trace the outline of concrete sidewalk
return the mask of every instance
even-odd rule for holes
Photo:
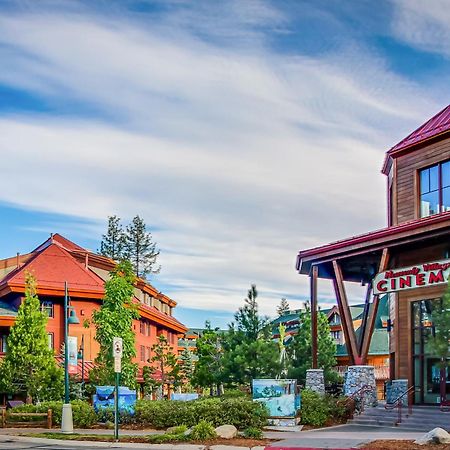
[[[44,428],[15,428],[9,427],[7,428],[0,428],[0,435],[22,435],[26,434],[47,433],[60,433],[62,429],[58,428],[54,428],[50,429]],[[160,434],[164,434],[164,430],[147,429],[141,430],[128,429],[124,429],[120,428],[120,434],[123,435],[136,436],[140,436]],[[74,429],[74,434],[99,435],[113,435],[114,431],[111,429],[97,428],[99,429]]]
[[[387,428],[358,425],[341,425],[332,427],[294,433],[285,433],[285,438],[271,444],[267,449],[299,449],[304,448],[313,449],[351,449],[373,441],[383,439],[414,440],[424,435],[424,432],[413,432],[395,428],[385,427]],[[273,438],[269,432],[264,435],[268,438]],[[279,433],[275,439],[280,439]]]

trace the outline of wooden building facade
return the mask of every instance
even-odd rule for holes
[[[450,379],[449,360],[445,371],[439,369],[439,360],[430,350],[429,341],[433,331],[432,310],[445,292],[450,272],[450,104],[387,152],[382,171],[387,179],[387,227],[382,229],[315,248],[300,251],[297,260],[297,270],[302,274],[309,275],[311,282],[311,300],[313,311],[317,309],[317,279],[323,278],[332,280],[341,317],[350,364],[366,364],[381,295],[389,297],[389,370],[391,379],[407,379],[409,386],[416,386],[415,391],[411,393],[411,400],[418,404],[436,404],[442,401],[444,392],[450,393]],[[367,286],[364,312],[358,339],[353,327],[345,287],[348,282],[356,282]]]

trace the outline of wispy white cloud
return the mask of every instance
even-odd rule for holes
[[[0,70],[0,82],[43,96],[48,102],[76,102],[92,106],[99,114],[87,120],[75,108],[71,117],[22,114],[0,118],[0,153],[7,164],[0,167],[3,184],[0,199],[22,206],[88,218],[98,222],[115,213],[128,218],[139,212],[145,219],[161,249],[162,272],[156,280],[185,307],[234,311],[240,304],[251,282],[258,285],[263,313],[272,314],[282,295],[298,306],[308,294],[307,280],[294,272],[296,251],[384,225],[384,179],[379,173],[384,151],[429,113],[438,108],[434,99],[420,86],[390,71],[381,57],[368,51],[362,44],[349,43],[335,52],[318,55],[276,53],[267,43],[264,28],[280,30],[289,22],[286,15],[264,2],[233,2],[221,8],[204,3],[197,8],[178,9],[159,20],[91,15],[84,10],[4,15],[0,18],[0,59],[6,62],[7,70]],[[332,302],[332,292],[326,282],[320,288],[323,301]],[[356,299],[360,292],[356,286],[351,295]],[[18,172],[25,182],[17,183]]]

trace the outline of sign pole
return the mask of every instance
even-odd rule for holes
[[[119,392],[119,381],[120,373],[116,372],[115,373],[115,404],[114,402],[115,408],[115,417],[114,436],[117,443],[119,440],[119,412],[118,408]]]
[[[114,405],[114,437],[117,443],[119,439],[119,384],[121,369],[121,360],[123,352],[123,343],[122,338],[114,337],[113,340],[113,347],[112,351],[114,359],[115,386]]]

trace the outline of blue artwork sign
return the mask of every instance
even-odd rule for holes
[[[114,386],[96,386],[96,394],[93,395],[93,405],[96,412],[103,408],[114,409]],[[136,401],[136,390],[131,390],[127,387],[121,386],[119,388],[119,393],[118,404],[119,412],[126,412],[130,414],[134,414],[134,408]]]
[[[284,379],[253,379],[253,400],[263,403],[269,411],[269,416],[272,418],[291,418],[296,416],[297,411],[300,407],[300,397],[296,393],[296,380]]]

